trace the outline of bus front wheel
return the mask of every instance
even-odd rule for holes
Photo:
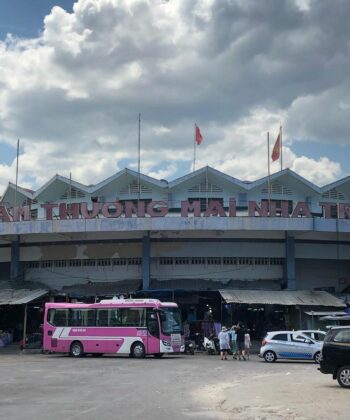
[[[144,358],[145,356],[145,349],[144,345],[140,342],[135,342],[137,343],[134,343],[131,349],[131,356],[135,358]]]
[[[71,344],[70,351],[70,355],[74,357],[82,357],[84,353],[82,344],[81,343],[76,341]]]

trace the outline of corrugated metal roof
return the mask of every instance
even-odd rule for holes
[[[219,292],[227,303],[265,304],[293,305],[308,306],[346,307],[345,303],[340,299],[324,291],[313,291],[303,290],[293,291],[287,290],[277,291],[255,290],[240,290],[226,289],[228,290],[221,289]]]
[[[341,311],[305,311],[304,313],[310,316],[344,316],[348,314],[344,311],[340,312]]]
[[[43,296],[49,292],[46,290],[40,289],[36,290],[18,289],[4,289],[0,291],[0,305],[17,305],[26,304],[35,300]]]
[[[336,316],[337,315],[333,316],[325,316],[320,318],[321,321],[350,321],[350,315],[340,316]]]

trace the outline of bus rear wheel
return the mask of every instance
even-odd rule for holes
[[[145,349],[144,345],[140,342],[135,342],[137,343],[134,343],[131,349],[131,357],[138,358],[144,358],[145,356]]]
[[[70,347],[70,355],[73,357],[82,357],[84,353],[82,344],[80,342],[76,341],[77,342],[73,342]]]

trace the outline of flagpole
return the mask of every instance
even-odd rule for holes
[[[196,155],[196,124],[194,124],[194,148],[193,167],[193,171],[195,171]]]
[[[267,149],[268,167],[268,207],[270,211],[270,202],[271,196],[270,198],[271,193],[270,188],[270,153],[269,136],[269,132],[267,132]]]
[[[69,213],[69,218],[72,218],[72,176],[70,171],[69,186],[69,210],[70,208]]]
[[[140,178],[141,180],[140,171],[140,163],[141,145],[141,115],[139,112],[138,127],[138,189],[139,201],[141,197],[141,187]]]
[[[17,206],[17,202],[18,184],[18,173],[19,155],[19,138],[17,141],[17,149],[16,166],[16,174],[15,191],[15,207]]]
[[[208,176],[208,166],[206,166],[206,188],[205,186],[206,190],[206,205],[208,208],[208,189],[209,185]]]
[[[280,125],[280,153],[281,157],[280,161],[281,165],[281,172],[283,169],[283,160],[282,155],[283,151],[282,144],[282,125]]]

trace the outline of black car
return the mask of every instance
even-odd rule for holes
[[[322,353],[319,370],[325,374],[333,374],[333,379],[337,379],[340,385],[345,388],[350,388],[350,326],[344,326],[342,327],[332,327],[328,332],[325,338],[322,350]]]

